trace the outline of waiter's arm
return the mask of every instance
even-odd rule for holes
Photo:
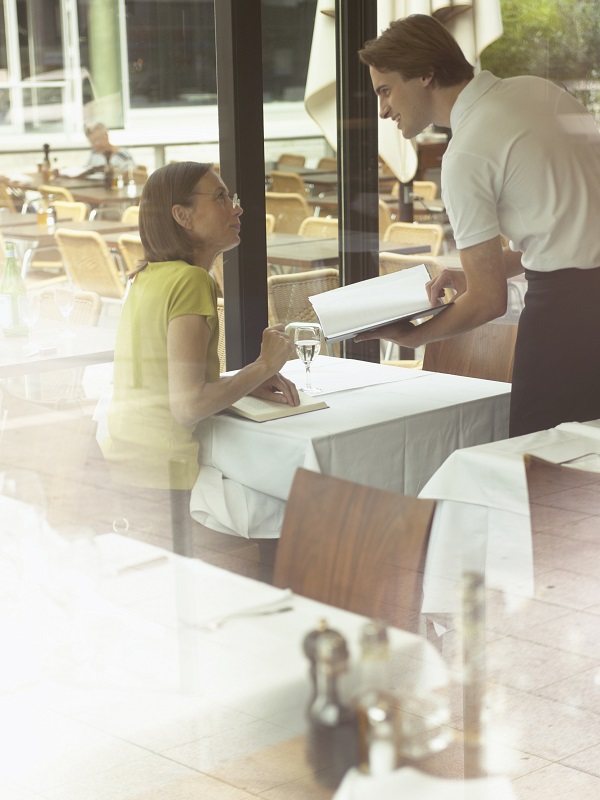
[[[510,274],[518,274],[516,258],[505,258],[500,237],[498,236],[488,241],[459,251],[462,271],[456,271],[454,286],[458,291],[454,301],[446,310],[420,325],[405,322],[395,323],[355,337],[357,341],[373,338],[385,338],[406,347],[415,348],[432,341],[445,339],[477,327],[504,314],[507,306],[507,278]],[[430,284],[431,297],[437,297],[447,282],[443,282],[446,271]],[[520,254],[511,254],[517,257],[520,266]]]

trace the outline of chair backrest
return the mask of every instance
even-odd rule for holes
[[[393,221],[391,209],[386,202],[380,199],[378,203],[379,211],[379,236],[382,240],[386,231]]]
[[[600,493],[600,473],[554,463],[526,453],[524,459],[528,490],[532,530],[534,534],[541,529],[556,528],[562,530],[569,521],[565,522],[564,511],[576,508],[589,517],[597,517],[596,529],[600,523],[600,514],[598,510],[598,497]],[[554,517],[556,524],[551,524]]]
[[[438,185],[433,181],[421,181],[417,180],[412,183],[413,188],[412,190],[414,194],[426,201],[436,199],[438,195]],[[392,187],[391,192],[392,196],[399,197],[400,189],[400,182],[396,182]]]
[[[379,258],[379,274],[383,275],[420,265],[424,263],[432,276],[439,274],[444,268],[443,263],[438,259],[426,253],[422,254],[406,255],[389,252],[381,252]]]
[[[124,262],[127,273],[133,272],[140,266],[140,262],[145,261],[143,246],[139,234],[133,233],[125,233],[120,236],[117,243],[118,249]]]
[[[7,188],[7,184],[0,182],[0,208],[5,208],[12,212],[16,212],[16,208],[12,198]]]
[[[275,220],[275,215],[267,213],[265,215],[266,233],[268,234],[274,232]]]
[[[430,254],[434,256],[439,255],[442,249],[444,238],[444,231],[442,226],[437,224],[429,224],[398,222],[393,222],[387,229],[383,237],[384,241],[391,241],[409,246],[416,245],[428,245],[430,248]]]
[[[317,168],[322,170],[335,171],[337,170],[337,157],[323,157],[318,160]]]
[[[366,616],[380,618],[400,628],[417,630],[421,604],[424,563],[435,502],[376,489],[300,468],[296,473],[287,504],[275,562],[274,585],[292,590],[300,595]]]
[[[425,348],[423,370],[498,381],[511,382],[515,345],[518,325],[514,323],[493,322],[485,324],[471,331],[440,341],[428,343]]]
[[[102,237],[94,231],[77,231],[59,228],[54,235],[59,248],[67,274],[78,288],[96,292],[103,297],[123,299],[125,291],[125,278]]]
[[[306,195],[306,185],[300,176],[294,173],[276,170],[272,170],[269,175],[271,184],[270,191],[281,193],[296,193],[302,196]]]
[[[225,322],[224,301],[222,297],[217,297],[217,312],[219,328],[218,349],[218,353],[220,365],[220,372],[226,372],[226,353],[225,330]]]
[[[278,168],[279,168],[283,165],[305,166],[305,156],[298,154],[285,153],[280,155],[277,162]]]
[[[102,309],[102,299],[98,293],[91,291],[76,290],[74,296],[74,304],[68,320],[74,324],[93,327],[97,325]],[[63,321],[63,317],[55,301],[54,288],[46,287],[40,291],[40,319]]]
[[[148,177],[147,167],[140,165],[136,165],[132,172],[132,176],[136,184],[143,185],[147,181]]]
[[[39,185],[36,190],[43,196],[47,197],[51,194],[55,199],[59,198],[68,202],[75,202],[75,199],[71,191],[63,187],[56,185]]]
[[[90,209],[87,203],[83,202],[72,202],[64,200],[55,200],[53,204],[56,212],[56,216],[58,221],[62,220],[83,221],[88,218]]]
[[[269,324],[287,324],[295,321],[299,322],[318,321],[312,305],[308,300],[310,296],[339,287],[339,273],[337,269],[331,268],[325,268],[298,273],[268,276],[267,281],[269,313]]]
[[[306,217],[311,216],[311,210],[306,200],[302,195],[295,193],[287,193],[265,192],[266,213],[273,214],[275,218],[274,232],[297,233],[301,223]]]
[[[332,218],[316,217],[312,216],[304,219],[300,225],[298,232],[301,235],[319,238],[338,238],[338,219]]]
[[[121,215],[120,221],[125,224],[135,225],[139,225],[139,206],[135,205],[125,207]]]

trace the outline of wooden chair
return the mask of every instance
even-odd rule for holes
[[[514,359],[514,350],[517,333],[517,324],[491,321],[473,330],[441,341],[428,343],[425,348],[423,366],[424,370],[484,379],[507,382],[511,382]]]
[[[318,321],[312,305],[308,298],[313,295],[339,287],[339,273],[337,269],[331,268],[325,268],[306,272],[269,276],[267,280],[269,315],[269,325],[280,323],[286,325],[291,322],[314,322]]]
[[[394,242],[403,244],[407,246],[426,245],[430,247],[430,255],[435,256],[439,255],[442,250],[444,239],[444,230],[441,225],[433,224],[410,223],[400,222],[393,222],[387,229],[383,237],[384,241]]]
[[[338,238],[338,220],[334,218],[310,217],[306,217],[300,225],[298,232],[301,235],[317,238]]]
[[[273,233],[275,225],[275,215],[267,213],[265,214],[266,234]]]
[[[394,626],[415,631],[419,628],[425,558],[435,502],[376,489],[300,468],[296,473],[287,504],[275,562],[274,586],[289,588],[300,595],[363,615],[382,619]]]
[[[59,228],[56,232],[55,236],[65,267],[68,276],[79,289],[97,292],[101,297],[122,299],[124,295],[126,286],[126,277],[120,266],[113,257],[106,243],[99,234],[93,231],[77,231]]]
[[[47,198],[48,196],[52,195],[54,199],[61,199],[68,202],[75,202],[75,199],[72,193],[67,189],[61,186],[48,184],[38,186],[37,190],[42,196]]]
[[[300,176],[295,173],[286,172],[277,170],[274,170],[269,173],[270,185],[270,191],[280,193],[295,193],[305,197],[307,193],[305,183]]]
[[[564,511],[576,509],[587,516],[595,518],[600,526],[600,517],[598,499],[600,495],[600,473],[554,463],[526,453],[524,459],[529,499],[531,522],[533,534],[554,527],[562,529],[569,524],[564,518]],[[552,517],[556,516],[556,526],[552,525]]]
[[[295,193],[288,193],[266,192],[265,195],[266,213],[272,214],[275,218],[275,224],[274,228],[275,232],[298,233],[301,222],[307,217],[311,216],[311,211],[306,199],[302,195]]]
[[[127,274],[131,273],[139,267],[141,262],[145,261],[144,251],[139,234],[133,233],[125,233],[120,236],[117,243],[118,250],[123,260]]]
[[[321,157],[316,167],[321,170],[333,171],[337,171],[337,157]]]
[[[298,154],[283,153],[279,157],[277,162],[278,170],[282,165],[305,166],[305,156]]]
[[[123,211],[121,215],[120,221],[125,224],[134,225],[139,225],[139,206],[135,205],[131,206],[127,206]]]

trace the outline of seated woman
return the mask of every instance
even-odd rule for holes
[[[239,245],[242,208],[209,164],[179,162],[157,169],[145,184],[140,205],[139,226],[146,261],[133,275],[120,318],[115,351],[114,391],[108,411],[108,434],[100,445],[118,483],[154,489],[177,489],[190,492],[199,473],[199,443],[195,433],[198,424],[248,394],[292,405],[300,403],[295,385],[277,373],[292,353],[293,346],[281,325],[264,329],[259,357],[231,377],[220,377],[217,349],[219,335],[215,286],[209,271],[216,256]]]

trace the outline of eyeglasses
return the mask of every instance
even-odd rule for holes
[[[194,191],[192,194],[199,195],[213,196],[215,200],[222,202],[227,198],[231,201],[233,208],[241,207],[241,202],[236,191],[233,195],[222,192],[215,195],[212,193],[207,193]]]

